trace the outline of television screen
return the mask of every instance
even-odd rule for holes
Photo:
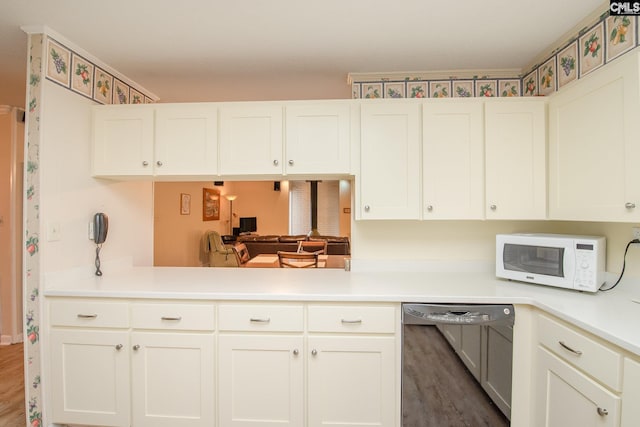
[[[243,217],[239,218],[239,228],[240,233],[255,232],[257,231],[257,218],[255,217]]]

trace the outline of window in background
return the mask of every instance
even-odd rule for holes
[[[322,235],[326,235],[335,236],[340,235],[340,224],[339,220],[340,214],[339,208],[340,194],[339,181],[318,181],[318,188],[317,195],[318,199],[317,208],[317,218],[318,232]],[[289,186],[289,206],[290,214],[289,233],[292,235],[307,234],[311,231],[311,185],[309,181],[290,181]]]

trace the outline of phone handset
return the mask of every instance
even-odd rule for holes
[[[102,271],[100,269],[100,258],[99,256],[102,245],[106,240],[107,235],[108,231],[108,216],[103,213],[95,213],[93,220],[93,239],[96,246],[96,255],[95,262],[96,270],[95,275],[100,276],[102,275]]]

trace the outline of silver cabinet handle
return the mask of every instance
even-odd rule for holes
[[[360,319],[349,320],[347,319],[341,319],[341,323],[344,324],[361,324],[362,322],[362,320]]]
[[[312,355],[315,356],[317,355],[317,350],[315,349],[314,348],[311,352]]]
[[[493,205],[490,205],[490,209],[493,211],[494,211],[498,208],[497,207],[495,204],[491,204]]]
[[[162,161],[158,161],[156,162],[157,166],[161,167],[163,165]]]
[[[369,205],[365,205],[364,208],[365,212],[369,212],[370,211],[370,207]]]
[[[428,205],[427,207],[427,211],[431,212],[433,210],[433,206],[432,205]]]
[[[97,318],[98,315],[96,314],[77,314],[77,318],[86,319],[93,319]]]
[[[161,319],[161,320],[168,321],[179,321],[183,318],[181,316],[175,317],[162,316]]]
[[[145,167],[149,165],[148,161],[143,161],[142,164],[143,167]]]
[[[607,409],[598,407],[597,410],[598,415],[603,416],[604,416],[608,415],[608,411]]]
[[[123,345],[121,344],[119,344],[115,346],[115,348],[118,352],[119,351],[123,348]]]
[[[294,165],[294,161],[293,160],[289,160],[288,162],[289,166],[293,166]]]
[[[293,351],[293,355],[297,356],[299,354],[299,350],[298,349],[294,349]]]
[[[140,345],[137,344],[132,347],[134,351],[138,351],[140,349]]]
[[[558,342],[563,348],[572,353],[578,356],[580,356],[582,355],[582,351],[576,350],[567,345],[562,341],[558,341]]]
[[[626,203],[625,204],[625,208],[630,209],[634,209],[636,207],[635,203],[628,202]]]
[[[273,160],[273,164],[274,166],[278,166],[279,165],[279,161],[276,159],[277,160]]]
[[[255,323],[268,323],[270,322],[270,318],[250,318],[250,322]]]

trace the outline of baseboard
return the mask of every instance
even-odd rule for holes
[[[17,335],[12,337],[11,335],[0,335],[0,346],[9,345],[18,343],[22,343],[24,339],[23,334],[19,334]]]

